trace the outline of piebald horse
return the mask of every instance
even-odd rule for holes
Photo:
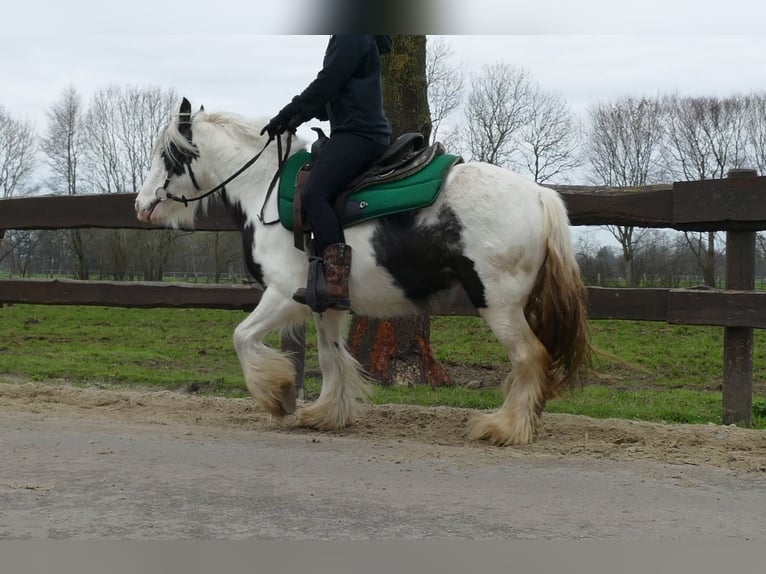
[[[567,212],[558,193],[505,169],[487,163],[469,162],[453,166],[444,181],[440,195],[430,207],[368,221],[345,229],[346,240],[353,250],[349,290],[353,313],[373,317],[386,318],[424,312],[444,291],[461,287],[508,353],[512,367],[503,384],[504,402],[496,412],[476,414],[469,422],[470,438],[502,446],[532,443],[546,402],[578,379],[589,358],[585,291],[572,247]],[[322,387],[317,401],[296,409],[295,368],[287,355],[263,344],[268,333],[301,325],[312,312],[292,299],[292,294],[307,282],[307,255],[294,247],[293,233],[273,221],[277,216],[277,197],[268,193],[280,163],[277,147],[258,134],[268,119],[251,120],[229,113],[192,112],[186,99],[160,134],[153,150],[151,167],[134,205],[139,220],[159,225],[189,228],[208,200],[192,201],[223,182],[227,182],[220,195],[241,228],[248,269],[264,289],[259,305],[235,329],[233,339],[247,387],[262,408],[278,417],[295,413],[295,425],[322,430],[338,429],[353,423],[357,405],[367,397],[368,379],[348,350],[344,337],[348,311],[328,310],[316,318]],[[262,156],[231,180],[260,151]],[[292,152],[307,145],[299,140]],[[171,201],[183,195],[188,201]]]

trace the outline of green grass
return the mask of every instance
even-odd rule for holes
[[[246,391],[231,339],[234,327],[247,316],[244,312],[196,309],[130,309],[89,307],[13,305],[0,308],[0,380],[65,381],[77,385],[139,386],[169,389],[187,389],[191,384],[207,392],[232,396],[244,396]],[[592,321],[592,343],[601,350],[619,356],[623,361],[597,357],[589,384],[548,404],[548,411],[598,416],[669,422],[720,423],[721,401],[723,329],[714,327],[676,326],[650,322]],[[472,317],[433,317],[431,343],[437,358],[450,370],[473,373],[474,378],[502,380],[509,367],[505,352],[480,319]],[[436,389],[425,386],[413,388],[376,388],[371,399],[376,403],[395,403],[487,409],[496,408],[503,401],[499,388],[470,389],[462,387]],[[766,429],[766,333],[756,330],[754,361],[755,398],[753,411],[755,426]],[[313,326],[308,326],[307,371],[317,371]],[[318,395],[319,381],[309,378],[307,388],[308,397]],[[269,337],[268,344],[279,346],[277,335]]]
[[[63,379],[74,382],[147,385],[173,389],[192,384],[215,384],[219,387],[241,387],[242,378],[231,342],[233,328],[245,313],[187,309],[177,310],[156,309],[150,310],[86,307],[35,306],[15,305],[0,309],[3,326],[0,330],[0,373],[25,376],[35,380]]]

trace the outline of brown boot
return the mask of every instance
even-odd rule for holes
[[[337,243],[327,247],[323,253],[324,267],[328,296],[328,307],[340,310],[348,310],[351,308],[350,303],[348,287],[350,272],[352,249],[348,244],[342,243]]]
[[[339,243],[328,246],[324,251],[320,264],[309,271],[309,282],[307,288],[300,288],[293,295],[293,299],[299,303],[309,305],[313,311],[321,313],[328,308],[340,310],[350,310],[350,303],[348,292],[348,282],[350,273],[351,255],[351,247],[344,243]],[[313,297],[309,297],[309,289],[312,289]],[[321,273],[321,277],[316,276]],[[323,271],[314,271],[319,269]]]

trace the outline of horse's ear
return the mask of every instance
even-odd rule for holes
[[[179,112],[179,131],[185,134],[190,133],[191,129],[191,105],[189,101],[184,97],[182,100]]]
[[[204,110],[204,105],[201,105],[199,111],[200,112],[204,112],[205,108]]]

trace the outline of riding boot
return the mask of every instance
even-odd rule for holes
[[[328,304],[330,308],[341,310],[347,310],[351,309],[349,295],[349,281],[352,251],[351,246],[345,243],[337,243],[327,247],[323,253],[325,278],[327,286],[328,298]]]
[[[299,288],[293,295],[293,299],[299,303],[308,305],[313,311],[321,313],[328,308],[340,310],[350,310],[350,304],[348,288],[351,260],[351,247],[344,243],[337,243],[327,247],[322,254],[322,258],[310,257],[308,282],[306,288]]]

